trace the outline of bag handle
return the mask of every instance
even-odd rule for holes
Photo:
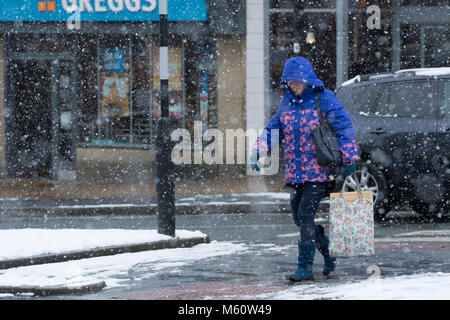
[[[359,180],[356,173],[353,173],[351,176],[353,177],[356,183],[357,190],[359,198],[363,198],[363,197]],[[342,187],[340,197],[343,198],[344,194],[344,190],[345,182]]]
[[[321,123],[325,122],[322,115],[322,111],[320,103],[319,93],[317,91],[316,96],[316,106],[318,113],[318,115],[320,123]]]
[[[318,91],[316,94],[316,106],[318,113],[319,123],[323,125],[328,127],[331,131],[332,130],[330,125],[329,124],[323,117],[322,112],[320,101],[320,94]]]

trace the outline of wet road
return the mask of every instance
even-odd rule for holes
[[[134,272],[145,273],[141,265],[138,270],[130,270],[130,279],[123,279],[122,286],[103,290],[99,293],[83,296],[82,299],[104,299],[119,298],[137,292],[156,289],[203,284],[218,283],[275,286],[289,286],[286,276],[296,269],[298,229],[293,223],[289,214],[212,214],[210,215],[182,215],[176,217],[177,229],[199,230],[210,236],[212,241],[231,241],[246,244],[249,249],[239,253],[211,258],[191,264],[184,265],[182,269],[175,267],[169,267],[148,278],[136,280],[132,276]],[[348,282],[370,278],[373,271],[384,277],[426,272],[450,272],[450,218],[446,216],[436,221],[423,220],[411,213],[391,213],[385,221],[376,223],[375,229],[376,241],[376,255],[369,257],[347,258],[338,260],[336,272],[332,278],[326,279],[321,275],[322,257],[317,251],[314,266],[317,282],[325,283]],[[98,216],[94,217],[17,218],[0,218],[0,228],[94,228],[155,229],[157,225],[156,216]],[[320,212],[316,217],[316,223],[322,224],[328,230],[327,216]],[[55,297],[65,299],[72,297]]]

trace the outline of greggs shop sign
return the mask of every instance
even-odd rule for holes
[[[0,21],[65,21],[70,18],[73,14],[78,14],[81,21],[158,21],[159,17],[158,0],[44,0],[0,0]],[[168,20],[173,21],[207,21],[207,9],[205,0],[168,0]]]

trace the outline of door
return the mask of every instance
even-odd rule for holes
[[[439,169],[439,175],[442,180],[442,184],[445,189],[445,194],[443,198],[444,202],[447,201],[447,208],[450,207],[450,79],[446,79],[443,81],[439,81],[438,86],[438,91],[443,94],[439,94],[439,116],[437,133],[438,131],[438,146],[436,151],[439,155],[435,164]]]
[[[52,133],[51,66],[50,61],[15,60],[8,63],[8,72],[10,89],[9,100],[9,109],[7,113],[7,172],[9,177],[20,178],[50,178],[52,174],[52,157],[51,153]]]
[[[392,184],[391,188],[400,194],[404,191],[412,192],[418,201],[435,201],[434,197],[430,195],[436,186],[436,172],[432,170],[431,164],[434,160],[436,147],[437,107],[435,99],[435,88],[431,81],[404,81],[384,84],[381,88],[380,96],[372,117],[366,124],[367,131],[371,138],[372,146],[371,158],[383,167]]]
[[[52,130],[53,134],[52,155],[53,153],[53,178],[60,180],[74,180],[76,177],[76,149],[78,132],[76,124],[79,118],[78,116],[76,99],[77,87],[75,62],[68,60],[54,60],[52,63],[52,94],[53,116]]]
[[[6,128],[7,175],[11,178],[38,178],[49,179],[60,178],[61,172],[75,172],[75,154],[76,132],[73,124],[76,118],[75,107],[76,83],[74,79],[75,71],[74,62],[36,58],[38,59],[24,59],[8,61],[8,102]]]

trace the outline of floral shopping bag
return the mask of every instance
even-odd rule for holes
[[[370,191],[361,191],[360,185],[356,173],[352,176],[356,182],[357,188],[357,192],[344,192],[344,188],[338,193],[332,193],[330,196],[330,201],[329,224],[330,228],[329,233],[330,243],[329,248],[331,256],[338,257],[367,256],[374,254],[374,224],[373,201],[373,193]]]

